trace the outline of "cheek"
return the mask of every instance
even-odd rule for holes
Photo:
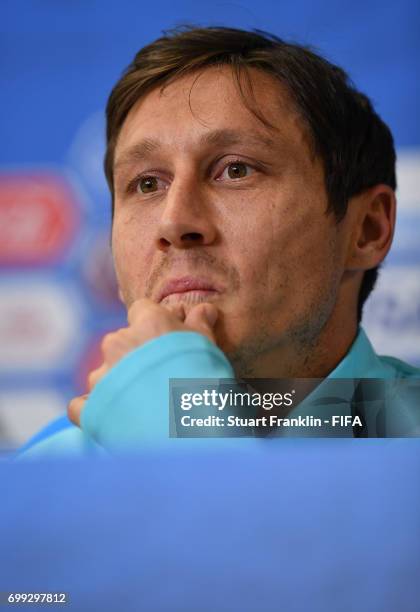
[[[290,308],[300,310],[310,304],[315,304],[331,283],[332,273],[336,264],[335,233],[330,220],[324,217],[321,211],[316,215],[313,210],[313,203],[309,202],[298,211],[295,204],[289,208],[283,206],[280,210],[274,205],[264,217],[260,215],[247,241],[243,241],[240,248],[240,254],[242,277],[250,289],[249,295],[260,304],[260,309],[270,310],[287,303]]]
[[[130,292],[134,291],[144,282],[145,274],[148,268],[148,260],[145,252],[146,238],[144,230],[139,225],[134,218],[123,219],[116,217],[113,222],[112,235],[112,248],[117,278],[120,286],[124,293],[128,288]]]
[[[335,282],[337,261],[334,234],[318,220],[313,219],[311,226],[297,224],[291,240],[279,241],[277,253],[273,255],[273,265],[270,269],[269,284],[286,305],[291,317],[305,315],[315,312],[320,305],[329,300]]]

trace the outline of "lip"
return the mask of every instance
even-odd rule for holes
[[[168,296],[174,294],[179,294],[194,291],[199,291],[219,293],[220,289],[216,286],[214,282],[204,278],[186,276],[184,277],[171,279],[165,282],[158,295],[157,301],[159,303]]]

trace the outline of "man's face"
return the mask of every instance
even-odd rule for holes
[[[167,86],[162,93],[157,88],[136,103],[123,124],[115,151],[115,212],[112,242],[118,282],[127,308],[137,298],[148,297],[163,304],[182,302],[187,310],[199,301],[210,301],[219,307],[220,315],[216,329],[218,344],[234,362],[245,365],[259,354],[290,344],[310,345],[332,313],[336,300],[343,260],[339,229],[333,215],[326,215],[327,199],[321,162],[313,158],[302,125],[287,94],[275,79],[255,69],[251,73],[258,110],[276,129],[267,128],[244,104],[229,67],[207,69],[200,74],[187,75]]]

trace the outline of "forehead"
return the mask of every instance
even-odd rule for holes
[[[275,77],[256,69],[248,69],[249,79],[243,74],[240,81],[243,96],[230,66],[208,67],[200,72],[188,74],[164,86],[155,88],[143,97],[133,106],[124,122],[117,140],[114,158],[116,168],[132,147],[141,140],[150,138],[169,148],[184,148],[200,142],[207,133],[218,131],[229,131],[230,133],[247,134],[250,138],[255,136],[268,143],[273,141],[308,148],[308,139],[300,118],[286,88]],[[266,125],[251,109],[265,119]]]

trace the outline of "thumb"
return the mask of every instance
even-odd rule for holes
[[[88,394],[84,394],[86,395],[76,397],[72,399],[69,403],[67,411],[68,416],[71,421],[76,425],[80,427],[80,421],[81,413],[84,407],[84,405],[88,397]]]
[[[219,315],[217,307],[209,303],[202,303],[192,308],[189,312],[185,319],[185,325],[189,327],[192,330],[201,333],[215,343],[214,328]]]

